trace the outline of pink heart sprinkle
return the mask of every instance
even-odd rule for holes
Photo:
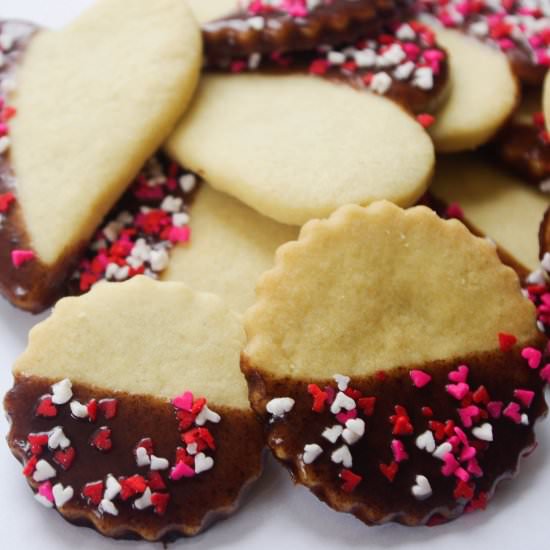
[[[474,424],[472,419],[478,415],[480,411],[478,407],[474,405],[470,405],[470,406],[458,409],[458,412],[461,419],[462,423],[466,428],[469,428]]]
[[[427,385],[431,381],[432,377],[428,374],[420,370],[411,370],[409,373],[414,386],[418,388],[421,388]]]
[[[501,417],[503,406],[503,402],[499,401],[492,401],[487,404],[487,409],[489,413],[493,418],[497,419]]]
[[[472,459],[476,456],[477,452],[475,448],[472,446],[466,446],[462,451],[460,457],[460,461],[462,462],[466,462]]]
[[[550,383],[550,364],[548,364],[540,371],[540,375],[543,381],[545,381],[548,383]]]
[[[175,467],[173,467],[169,475],[170,479],[177,481],[184,477],[187,478],[194,477],[195,473],[194,469],[190,467],[190,466],[183,462],[178,462]]]
[[[181,242],[185,242],[189,241],[191,232],[189,226],[180,227],[176,227],[174,226],[169,229],[168,239],[173,243]]]
[[[463,445],[468,446],[469,442],[467,436],[463,430],[459,427],[455,427],[454,430],[455,433],[458,437]]]
[[[40,484],[38,488],[38,492],[41,496],[45,497],[48,501],[53,502],[54,500],[52,488],[52,485],[50,481],[43,482],[45,483]]]
[[[11,256],[12,264],[17,268],[30,261],[35,260],[36,256],[35,252],[31,250],[24,250],[19,249],[11,251]]]
[[[533,391],[522,389],[516,389],[513,394],[515,399],[516,399],[528,409],[531,405],[535,395]]]
[[[176,397],[172,400],[172,404],[177,408],[190,412],[192,410],[193,402],[193,395],[190,391],[186,391],[181,395]]]
[[[337,414],[336,418],[341,424],[345,424],[349,419],[353,419],[357,417],[357,410],[356,408],[349,411],[343,411]]]
[[[450,443],[453,449],[454,450],[455,450],[459,447],[460,443],[460,439],[456,435],[447,439],[447,442]]]
[[[405,449],[404,444],[399,440],[393,439],[391,443],[391,447],[393,454],[395,462],[399,463],[408,459],[409,458],[408,454]]]
[[[470,475],[464,468],[460,467],[455,470],[454,474],[457,478],[466,483],[470,480]]]
[[[469,385],[463,382],[460,382],[456,384],[450,384],[445,386],[446,391],[453,397],[459,401],[463,399],[469,391]]]
[[[443,458],[444,464],[441,471],[444,476],[448,477],[454,474],[459,467],[459,463],[451,452],[445,454]]]
[[[527,360],[528,364],[531,369],[537,369],[540,365],[542,354],[539,350],[531,347],[525,347],[521,352],[522,357]]]
[[[469,462],[468,460],[467,468],[468,472],[473,475],[477,477],[481,477],[483,475],[483,471],[480,466],[476,458],[472,458]]]
[[[451,371],[448,376],[449,380],[453,382],[458,383],[462,382],[462,383],[466,382],[469,372],[469,368],[465,365],[460,365],[455,371]]]
[[[520,407],[516,402],[512,402],[503,410],[503,415],[515,422],[518,425],[521,421]]]
[[[324,390],[323,391],[327,393],[327,404],[330,406],[333,402],[335,398],[336,393],[334,388],[331,386],[325,386]]]

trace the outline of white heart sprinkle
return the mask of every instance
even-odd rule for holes
[[[356,404],[353,399],[342,392],[338,392],[332,404],[330,409],[333,414],[339,414],[342,408],[343,408],[349,411],[355,408]]]
[[[433,453],[433,456],[441,460],[444,460],[445,455],[452,451],[453,448],[451,444],[447,442],[445,442],[438,446]]]
[[[67,403],[71,398],[73,394],[72,389],[72,382],[68,379],[64,379],[52,385],[52,401],[54,404],[61,405]]]
[[[322,436],[323,437],[332,443],[335,443],[342,433],[344,428],[340,425],[335,425],[330,428],[327,428],[323,431]]]
[[[138,447],[135,452],[136,456],[136,462],[138,467],[148,466],[151,462],[146,448],[144,447]]]
[[[88,416],[88,410],[87,406],[82,404],[76,400],[72,400],[70,404],[70,408],[72,415],[78,418],[87,418]]]
[[[195,473],[200,475],[200,473],[211,469],[214,465],[214,460],[210,457],[201,452],[195,456]]]
[[[199,426],[203,426],[206,422],[219,423],[221,419],[220,415],[215,412],[210,410],[206,404],[205,404],[195,419],[195,424]]]
[[[35,493],[34,497],[39,503],[47,508],[52,508],[53,506],[53,502],[49,500],[44,496],[39,493]]]
[[[48,462],[42,459],[37,462],[33,476],[33,480],[37,482],[41,482],[52,478],[56,476],[56,471]]]
[[[100,504],[99,507],[99,511],[103,513],[107,513],[111,515],[116,516],[118,515],[118,510],[117,508],[112,501],[105,499],[103,499]]]
[[[348,468],[352,468],[352,458],[351,454],[347,445],[343,445],[331,453],[331,459],[334,463],[338,464],[342,463],[344,467]]]
[[[48,439],[48,447],[53,450],[58,448],[65,449],[70,446],[70,441],[65,435],[61,426],[56,426],[49,432]]]
[[[168,468],[169,466],[169,462],[166,458],[158,457],[152,454],[150,459],[151,465],[151,470],[163,470]]]
[[[55,503],[55,504],[58,509],[64,506],[68,501],[72,499],[74,492],[73,488],[70,486],[63,487],[62,483],[58,483],[53,486],[52,491]]]
[[[119,494],[121,490],[121,486],[117,479],[113,475],[109,474],[106,480],[106,488],[104,492],[104,500],[111,500],[115,498]]]
[[[353,444],[363,437],[365,429],[365,422],[359,418],[349,419],[346,422],[346,428],[343,430],[342,437],[349,445]]]
[[[472,430],[472,434],[478,439],[489,442],[493,442],[493,429],[491,423],[485,423],[480,426],[476,427]]]
[[[529,418],[527,414],[525,413],[524,412],[521,416],[521,420],[520,421],[522,425],[529,425]]]
[[[344,392],[347,388],[350,381],[350,377],[344,375],[338,374],[334,374],[333,378],[336,382],[340,391]]]
[[[433,434],[430,430],[426,430],[425,432],[420,435],[416,438],[416,446],[421,450],[425,450],[430,453],[434,453],[436,449],[436,443]]]
[[[423,500],[430,497],[432,495],[432,491],[431,486],[428,480],[425,476],[421,475],[416,475],[416,484],[412,487],[411,491],[413,495],[419,500]]]
[[[306,444],[304,447],[303,457],[302,457],[304,464],[311,464],[322,454],[323,450],[321,446],[317,444]]]
[[[182,175],[179,179],[179,184],[181,188],[184,193],[187,193],[193,190],[196,185],[196,176],[192,174],[184,174],[186,175]]]
[[[142,496],[136,499],[133,503],[136,509],[141,510],[145,509],[151,506],[152,506],[151,495],[151,491],[149,487],[147,487],[144,492]]]
[[[189,443],[186,448],[186,452],[190,455],[196,455],[198,448],[197,443]]]
[[[276,417],[283,417],[287,413],[291,411],[295,403],[294,399],[287,397],[281,397],[279,398],[275,398],[271,400],[267,403],[266,408],[267,412]]]

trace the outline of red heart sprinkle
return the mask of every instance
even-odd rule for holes
[[[344,394],[348,396],[357,401],[362,397],[362,393],[358,390],[349,387],[345,390]]]
[[[434,421],[429,421],[428,426],[429,424],[430,431],[431,429],[434,433],[435,438],[437,441],[441,441],[445,436],[445,426],[442,422]]]
[[[40,398],[40,399],[34,415],[49,418],[57,416],[57,407],[53,404],[52,399],[50,395],[47,395]]]
[[[10,205],[14,200],[15,202],[15,196],[14,194],[10,192],[5,192],[7,193],[0,194],[0,213],[4,213],[8,211]]]
[[[29,477],[34,473],[37,461],[38,461],[38,457],[36,456],[32,456],[26,463],[22,471],[25,477]]]
[[[380,470],[383,475],[391,482],[393,482],[397,473],[398,473],[399,467],[397,462],[393,461],[388,465],[381,463],[379,465]]]
[[[148,481],[148,485],[150,489],[154,491],[166,489],[166,485],[161,475],[158,471],[150,471],[147,476]]]
[[[505,333],[499,333],[498,336],[500,349],[505,352],[511,350],[517,342],[517,338],[513,335]]]
[[[189,466],[193,467],[194,465],[194,458],[186,452],[186,449],[182,447],[177,447],[176,450],[176,458],[175,463],[183,462]]]
[[[63,470],[68,470],[71,466],[74,460],[76,453],[74,447],[69,447],[65,450],[59,450],[55,452],[53,457],[54,461],[60,465]]]
[[[194,401],[191,411],[194,415],[198,415],[199,414],[206,403],[206,399],[202,398],[199,398],[195,400]]]
[[[84,485],[82,492],[83,497],[88,500],[88,502],[95,506],[99,505],[102,499],[104,485],[103,481],[97,481],[93,482],[90,482]]]
[[[193,424],[196,416],[192,412],[183,410],[178,410],[176,414],[179,421],[179,425],[178,428],[180,431],[184,431],[190,428]]]
[[[165,512],[170,498],[170,495],[166,493],[153,493],[151,496],[151,503],[153,504],[155,513],[162,516]]]
[[[468,513],[477,510],[485,510],[487,506],[488,500],[488,495],[484,492],[480,492],[478,496],[472,500],[468,505],[464,511]]]
[[[346,469],[342,469],[339,476],[344,482],[341,487],[343,491],[349,493],[353,492],[356,487],[362,480],[362,476],[356,474],[350,470]]]
[[[111,419],[115,417],[117,413],[117,400],[113,398],[106,398],[99,401],[99,408],[102,413],[106,419]]]
[[[27,440],[31,447],[30,448],[32,455],[39,455],[43,452],[43,447],[48,444],[48,433],[44,432],[42,433],[32,433],[27,436]]]
[[[111,429],[105,426],[103,426],[94,432],[90,439],[90,445],[103,452],[108,451],[112,448],[111,433]]]
[[[362,397],[357,402],[358,407],[362,410],[365,416],[369,417],[373,415],[376,402],[376,397]]]
[[[120,495],[122,500],[126,500],[132,496],[143,493],[147,487],[147,483],[144,477],[136,474],[128,478],[119,478],[119,482],[121,486],[121,490]]]
[[[96,399],[92,399],[88,402],[87,407],[88,415],[89,419],[91,422],[95,422],[97,415],[98,405]]]
[[[392,431],[392,435],[409,435],[413,433],[413,427],[408,418],[404,416],[399,416],[395,421],[394,427]]]
[[[134,448],[134,452],[135,452],[137,448],[142,447],[146,449],[148,455],[150,455],[154,453],[154,447],[153,442],[151,438],[142,438],[136,445]]]
[[[426,407],[422,407],[421,411],[423,416],[428,418],[433,416],[433,411],[430,407],[424,406]]]
[[[473,401],[478,404],[481,403],[486,404],[490,401],[490,397],[485,387],[482,384],[473,394]]]
[[[460,479],[457,483],[453,493],[455,500],[464,499],[468,501],[472,499],[474,495],[474,484],[469,484],[461,480]]]

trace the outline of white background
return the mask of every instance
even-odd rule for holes
[[[533,455],[524,462],[519,479],[503,484],[486,512],[468,515],[450,524],[434,528],[407,528],[396,525],[368,528],[353,518],[333,512],[302,487],[294,487],[285,471],[269,458],[265,474],[248,496],[240,512],[197,538],[177,541],[173,546],[197,549],[268,549],[309,550],[369,548],[373,549],[474,550],[489,549],[500,550],[542,550],[550,548],[550,422],[543,422],[538,429],[540,445]],[[110,548],[146,548],[149,544],[106,539],[89,529],[75,527],[67,523],[55,512],[44,508],[34,501],[22,475],[19,463],[11,456],[6,445],[0,440],[0,462],[2,477],[0,488],[0,549],[43,550],[73,548],[100,550]],[[24,348],[29,328],[40,319],[15,310],[0,298],[0,396],[11,387],[10,367],[14,359]],[[92,0],[0,0],[0,18],[19,17],[56,27],[64,24],[81,11]],[[2,439],[9,429],[3,415],[0,421],[0,432]]]

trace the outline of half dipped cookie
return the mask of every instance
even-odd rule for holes
[[[92,526],[104,535],[115,537],[140,537],[151,541],[198,534],[214,520],[235,511],[243,489],[261,474],[262,430],[248,404],[245,380],[239,369],[239,358],[246,337],[240,320],[214,295],[193,291],[181,283],[159,283],[142,276],[123,283],[101,283],[83,297],[62,299],[51,316],[31,331],[29,346],[14,366],[14,385],[4,401],[11,426],[7,441],[14,455],[24,464],[23,472],[39,503],[58,510],[69,522]]]
[[[295,479],[336,510],[352,513],[368,525],[394,521],[410,525],[435,524],[486,506],[500,480],[515,475],[520,457],[535,448],[534,423],[547,411],[542,390],[550,375],[544,339],[536,327],[535,307],[522,294],[516,273],[501,263],[491,242],[473,236],[458,220],[445,221],[424,206],[405,210],[386,202],[376,202],[366,208],[347,206],[336,211],[328,220],[313,220],[304,226],[297,241],[285,244],[277,250],[275,267],[259,278],[256,303],[246,313],[245,325],[248,341],[240,366],[248,379],[251,403],[263,420],[272,452],[290,470]]]

